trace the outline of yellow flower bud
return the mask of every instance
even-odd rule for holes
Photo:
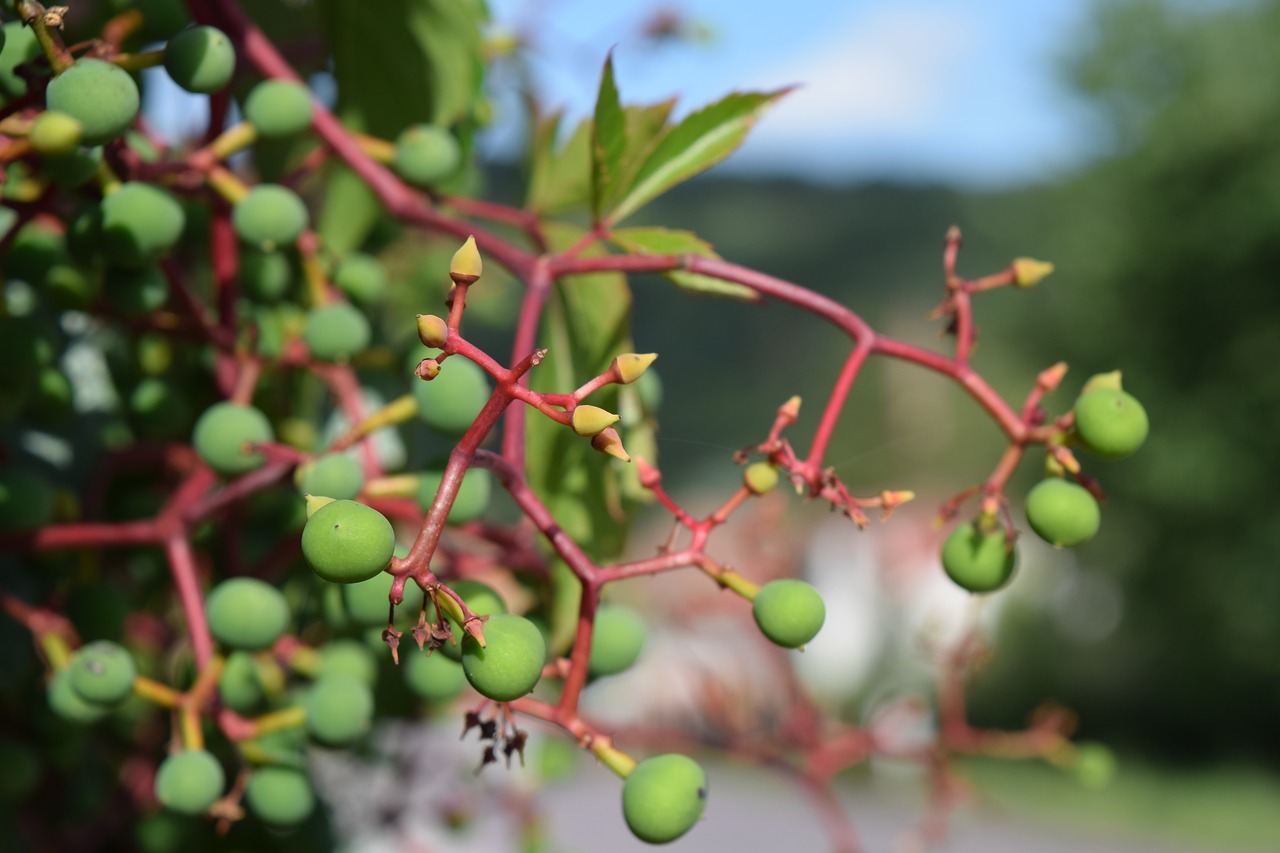
[[[1096,374],[1087,380],[1081,390],[1081,395],[1099,388],[1106,388],[1119,391],[1123,390],[1121,381],[1122,375],[1120,369],[1106,373]]]
[[[441,369],[440,363],[434,358],[425,358],[416,367],[414,372],[417,377],[425,381],[429,381],[436,378],[439,374]]]
[[[470,284],[478,280],[482,273],[482,259],[475,242],[474,237],[468,237],[465,243],[453,256],[450,266],[450,275],[457,284]]]
[[[598,451],[611,456],[624,462],[630,462],[631,458],[624,448],[616,430],[610,427],[603,430],[592,437],[591,442],[592,447]]]
[[[448,328],[445,320],[435,315],[417,315],[417,332],[422,343],[428,347],[439,349],[444,347],[448,337]]]
[[[764,461],[758,461],[746,467],[743,473],[743,481],[748,490],[757,495],[762,495],[775,488],[779,480],[779,475],[776,467],[771,463]]]
[[[625,353],[615,357],[613,366],[623,384],[630,384],[639,378],[657,358],[657,353],[639,354],[635,353]]]
[[[335,498],[305,494],[306,508],[306,514],[308,519],[317,511],[330,503],[334,502]]]
[[[1054,264],[1030,258],[1019,258],[1014,260],[1013,265],[1016,287],[1027,288],[1034,286],[1054,271]]]
[[[580,405],[574,408],[571,417],[571,426],[575,433],[584,436],[594,436],[620,420],[620,416],[598,407],[589,405]]]

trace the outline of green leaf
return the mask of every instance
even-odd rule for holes
[[[664,136],[672,129],[666,123],[675,104],[675,98],[657,104],[641,107],[624,107],[626,126],[625,134],[626,144],[620,161],[619,178],[613,184],[612,191],[605,200],[605,209],[610,209],[618,203],[652,151]]]
[[[579,124],[570,138],[556,151],[555,144],[561,118],[559,113],[538,121],[534,133],[529,191],[525,206],[530,210],[543,215],[555,213],[587,202],[591,194],[591,155],[592,121],[584,120]]]
[[[614,230],[608,236],[618,247],[632,255],[678,255],[693,254],[711,258],[720,258],[711,245],[691,232],[657,227],[634,227]],[[761,299],[756,292],[743,285],[700,274],[683,271],[673,271],[662,274],[681,287],[692,292],[725,297],[748,302],[757,302]]]
[[[614,185],[618,180],[624,152],[627,145],[627,120],[619,101],[619,95],[614,79],[612,57],[611,53],[605,61],[596,102],[592,127],[592,210],[594,219],[599,219],[605,199],[615,192]]]
[[[607,220],[611,223],[618,222],[672,187],[704,171],[723,160],[741,144],[747,133],[763,110],[791,89],[782,89],[769,93],[735,93],[688,116],[662,138],[647,157],[635,176],[629,183],[621,201],[608,213]]]

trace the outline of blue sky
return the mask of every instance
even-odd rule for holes
[[[736,88],[771,89],[791,84],[802,85],[766,116],[744,148],[723,169],[782,172],[824,181],[890,176],[912,180],[943,180],[978,186],[997,186],[1041,179],[1079,163],[1100,149],[1095,122],[1059,81],[1058,65],[1085,24],[1090,3],[1079,0],[794,0],[768,4],[726,0],[690,0],[669,6],[710,27],[715,35],[707,44],[648,47],[637,35],[644,21],[663,5],[646,0],[490,0],[498,24],[533,33],[539,42],[534,66],[545,101],[578,117],[590,110],[605,52],[614,46],[617,77],[624,102],[647,102],[679,94],[681,110],[693,109]]]

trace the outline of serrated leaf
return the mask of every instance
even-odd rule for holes
[[[583,120],[564,144],[557,151],[555,144],[561,116],[557,114],[538,122],[535,130],[531,173],[526,208],[542,215],[555,213],[587,202],[591,193],[591,121]]]
[[[617,204],[653,149],[672,128],[666,124],[675,103],[675,98],[660,103],[641,107],[624,107],[626,122],[626,145],[621,157],[618,180],[613,183],[612,190],[604,202],[604,209],[610,209]]]
[[[711,258],[720,258],[711,245],[691,232],[659,227],[635,227],[612,230],[609,237],[618,247],[631,254],[648,255],[678,255],[693,254]],[[757,302],[761,299],[756,292],[743,285],[700,274],[677,270],[662,274],[681,287],[692,292],[725,297],[748,302]]]
[[[627,145],[627,121],[620,104],[618,91],[614,79],[612,53],[606,58],[599,86],[592,127],[592,206],[593,218],[598,219],[603,208],[604,200],[615,192],[615,185],[620,175],[623,154]]]
[[[739,146],[762,111],[791,89],[784,89],[768,93],[735,93],[688,116],[662,138],[646,158],[643,164],[629,184],[621,200],[608,212],[607,222],[617,223],[672,187],[706,170],[723,160]]]

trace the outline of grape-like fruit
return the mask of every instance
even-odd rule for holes
[[[157,186],[138,182],[127,182],[103,199],[95,221],[91,223],[96,243],[107,260],[115,265],[134,267],[151,265],[180,239],[185,220],[182,207],[172,195]]]
[[[84,184],[96,175],[102,160],[102,151],[101,146],[77,150],[62,156],[45,156],[43,162],[44,171],[58,187],[73,188]]]
[[[306,727],[309,735],[318,742],[333,747],[349,745],[369,731],[374,708],[373,695],[366,683],[346,675],[324,675],[307,691],[304,705],[306,713]]]
[[[224,88],[230,81],[235,71],[236,59],[235,49],[227,35],[215,28],[208,26],[197,26],[178,33],[169,40],[164,51],[164,67],[173,81],[189,92],[208,94]]]
[[[653,844],[664,844],[675,840],[690,830],[702,816],[705,808],[708,790],[705,772],[697,762],[683,754],[669,753],[649,758],[638,764],[625,779],[622,794],[623,815],[629,828],[638,839]]]
[[[35,118],[31,126],[28,138],[33,149],[43,157],[56,157],[68,155],[77,149],[83,137],[83,128],[78,120],[67,114],[48,109]]]
[[[363,469],[358,461],[347,453],[332,453],[300,466],[296,475],[299,488],[302,494],[330,497],[336,500],[353,499],[358,496],[363,487],[364,481]]]
[[[387,624],[389,611],[389,594],[394,578],[388,573],[381,571],[373,577],[357,583],[346,584],[341,587],[342,599],[347,615],[359,625],[369,627]],[[421,588],[411,580],[405,583],[402,603],[398,607],[398,612],[416,615],[422,606],[423,596]]]
[[[249,652],[236,651],[228,655],[218,682],[218,693],[224,706],[238,713],[245,714],[251,713],[259,707],[265,696],[254,658]]]
[[[453,434],[461,434],[465,432],[488,400],[491,392],[488,374],[475,363],[460,357],[452,357],[444,364],[439,375],[433,380],[416,382],[414,392],[419,408],[419,417],[430,426],[442,432]]]
[[[1012,576],[1016,563],[1016,552],[1001,529],[986,533],[982,532],[970,521],[957,526],[944,542],[941,553],[942,564],[948,576],[957,584],[968,591],[977,593],[993,591],[1004,586]]]
[[[365,349],[371,341],[371,330],[369,322],[362,312],[348,303],[335,303],[312,309],[307,316],[303,332],[303,337],[313,357],[323,361],[343,361]]]
[[[447,517],[447,524],[459,525],[481,518],[488,506],[492,487],[492,478],[488,471],[483,469],[471,468],[465,472],[454,502]],[[435,498],[443,477],[443,471],[427,471],[420,474],[417,497],[420,505],[424,510],[428,510]]]
[[[1082,486],[1059,478],[1051,478],[1042,481],[1032,488],[1026,497],[1025,510],[1028,522],[1034,531],[1044,540],[1058,547],[1073,547],[1089,541],[1096,533],[1100,525],[1100,511],[1097,501],[1089,491]]]
[[[299,133],[310,127],[313,111],[311,94],[306,86],[298,82],[286,80],[267,80],[257,85],[251,90],[244,103],[244,115],[263,137],[282,137]]]
[[[55,490],[51,483],[39,473],[28,468],[14,466],[0,469],[0,531],[30,530],[47,524],[53,517],[56,497]]]
[[[425,124],[418,124],[407,128],[396,139],[393,165],[398,174],[409,182],[422,186],[431,186],[453,173],[459,166],[461,159],[459,146],[454,136],[441,127]]]
[[[83,647],[76,652],[69,667],[72,688],[86,701],[105,706],[115,705],[130,696],[137,671],[132,656],[121,646],[111,641],[98,641]]]
[[[513,701],[527,694],[539,681],[546,658],[546,645],[541,633],[533,623],[520,616],[505,613],[490,616],[483,627],[487,646],[482,648],[474,637],[466,635],[462,642],[462,665],[468,682],[483,696],[501,702]]]
[[[156,267],[124,268],[113,267],[106,270],[103,279],[104,296],[109,304],[127,318],[135,319],[143,317],[162,307],[168,299],[169,287],[163,273]]]
[[[1075,432],[1087,449],[1099,456],[1111,459],[1119,459],[1130,455],[1140,448],[1148,435],[1149,423],[1145,410],[1139,401],[1128,393],[1116,388],[1098,387],[1081,395],[1074,404]]]
[[[102,705],[86,701],[76,691],[71,683],[71,673],[69,669],[62,669],[55,673],[48,685],[47,697],[50,708],[58,717],[65,721],[83,725],[95,722],[107,714],[109,709]]]
[[[305,774],[295,769],[278,766],[266,766],[256,769],[245,789],[244,798],[250,810],[266,823],[278,826],[291,826],[300,823],[310,815],[315,805],[315,796],[310,783]]]
[[[238,577],[223,581],[213,588],[205,601],[210,630],[218,641],[231,648],[252,651],[268,648],[286,631],[290,617],[288,605],[282,593],[274,587],[256,578]]]
[[[5,47],[0,52],[0,102],[20,97],[27,92],[27,82],[14,72],[15,67],[41,56],[42,52],[33,30],[20,21],[13,21],[3,25],[4,40]]]
[[[321,508],[307,520],[302,536],[302,551],[309,565],[321,578],[336,583],[355,583],[373,578],[389,565],[394,549],[394,532],[390,523],[381,513],[363,504],[349,500],[337,500]]]
[[[628,607],[620,605],[602,605],[597,610],[593,629],[589,665],[589,676],[601,677],[620,673],[630,668],[638,658],[645,644],[647,629],[644,621],[637,612]]]
[[[46,94],[47,108],[70,115],[82,125],[82,141],[88,145],[99,145],[120,137],[132,124],[140,108],[139,89],[130,74],[115,64],[92,58],[82,58],[49,82]]]
[[[342,676],[355,679],[372,688],[377,678],[377,662],[367,647],[359,641],[350,639],[341,639],[328,642],[320,649],[320,664],[318,674],[321,679],[333,676]],[[343,587],[344,591],[352,587]]]
[[[256,186],[242,199],[235,204],[232,210],[232,224],[238,236],[244,241],[264,251],[272,251],[280,247],[293,244],[307,227],[309,223],[308,211],[302,199],[290,188],[274,184],[261,184]]]
[[[753,494],[763,495],[775,488],[779,480],[779,474],[776,466],[766,461],[758,461],[744,468],[743,477],[744,484]]]
[[[225,775],[222,767],[214,756],[203,750],[187,750],[171,754],[162,762],[155,777],[154,790],[156,798],[163,806],[181,814],[195,815],[204,814],[222,794],[225,784]]]
[[[264,414],[256,408],[229,402],[219,402],[207,409],[197,421],[192,434],[192,443],[198,455],[215,470],[224,475],[239,475],[255,469],[263,463],[264,457],[261,452],[246,449],[246,445],[273,442],[274,434],[270,423]]]
[[[190,407],[185,396],[173,383],[160,377],[151,376],[143,379],[134,389],[129,398],[129,410],[132,422],[140,435],[149,439],[174,438],[182,434],[190,423]]]
[[[34,221],[26,224],[18,230],[9,246],[5,260],[4,273],[8,279],[18,279],[34,285],[42,281],[50,268],[66,256],[65,237],[42,222]]]
[[[55,308],[62,310],[76,310],[83,311],[90,308],[96,295],[96,283],[86,272],[71,264],[59,263],[50,268],[45,277],[45,288]]]
[[[333,283],[351,298],[361,303],[367,304],[377,301],[385,292],[389,285],[388,275],[382,262],[374,256],[358,252],[351,252],[342,259],[333,274]]]
[[[478,616],[487,616],[507,613],[506,604],[493,588],[481,582],[473,580],[459,580],[450,582],[449,586],[459,595],[472,613]],[[454,661],[461,661],[461,646],[446,642],[441,648],[445,655]],[[461,626],[449,616],[456,638],[460,641],[462,637]],[[436,616],[434,605],[428,604],[428,622],[435,620]]]
[[[778,579],[765,584],[758,592],[753,601],[752,610],[756,623],[767,638],[777,645],[787,648],[799,648],[815,637],[825,621],[825,605],[818,591],[806,582],[794,579]]]
[[[240,256],[239,275],[242,289],[247,296],[260,301],[273,302],[278,300],[286,294],[293,279],[293,271],[289,257],[281,252],[263,252],[247,246]]]
[[[443,655],[437,653],[425,654],[413,653],[404,662],[404,679],[410,691],[425,701],[435,704],[444,704],[455,698],[468,683],[465,674],[459,663]]]

